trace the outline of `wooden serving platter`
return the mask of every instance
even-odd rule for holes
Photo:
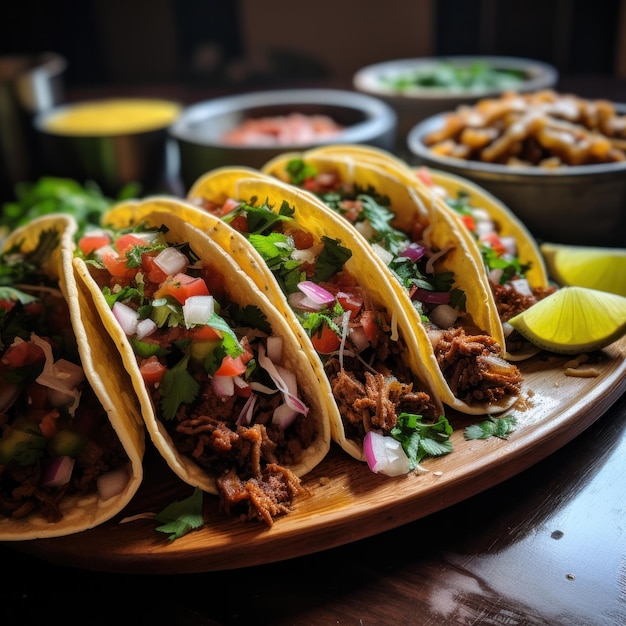
[[[126,573],[155,574],[192,573],[232,569],[279,561],[328,549],[380,533],[418,519],[466,499],[511,477],[543,459],[567,443],[598,419],[626,390],[626,338],[622,338],[580,367],[597,369],[598,375],[590,378],[567,376],[564,368],[570,358],[543,353],[519,364],[524,376],[522,399],[509,414],[517,417],[517,426],[507,439],[464,440],[463,429],[484,418],[448,412],[448,417],[455,430],[452,436],[454,451],[447,456],[423,461],[425,471],[395,478],[375,474],[333,445],[330,454],[303,480],[312,496],[298,500],[292,513],[277,519],[273,526],[226,517],[218,508],[218,497],[206,496],[206,525],[173,542],[155,529],[158,523],[151,519],[122,520],[145,513],[160,511],[172,502],[189,496],[193,490],[170,472],[152,447],[148,449],[145,461],[145,478],[139,492],[121,515],[97,528],[67,537],[8,543],[4,545],[49,561],[91,570]]]

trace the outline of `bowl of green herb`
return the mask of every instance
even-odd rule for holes
[[[353,86],[357,91],[377,97],[392,106],[398,115],[397,138],[398,150],[407,152],[406,138],[410,129],[420,121],[438,113],[451,110],[463,104],[472,104],[482,98],[496,96],[508,91],[522,93],[554,88],[558,81],[558,73],[555,67],[541,61],[514,57],[494,56],[447,56],[441,57],[397,59],[370,65],[357,71],[353,78]]]

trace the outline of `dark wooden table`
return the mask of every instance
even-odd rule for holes
[[[384,624],[534,626],[618,626],[626,623],[626,403],[625,394],[592,426],[548,458],[494,488],[440,512],[385,533],[324,552],[274,564],[202,574],[178,574],[162,576],[116,574],[68,568],[27,556],[9,547],[0,547],[0,561],[3,565],[2,624],[42,624],[55,618],[62,623],[99,625],[118,623],[194,625],[268,624],[370,626]]]

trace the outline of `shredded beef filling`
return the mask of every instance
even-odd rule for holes
[[[501,346],[489,335],[467,335],[462,328],[457,329],[443,331],[435,349],[436,358],[443,374],[454,396],[470,405],[479,402],[497,403],[505,397],[520,394],[522,375],[518,368],[501,357]]]
[[[299,478],[282,465],[293,465],[301,460],[304,452],[317,438],[317,425],[300,414],[286,431],[271,423],[274,409],[282,402],[280,394],[267,395],[259,394],[256,402],[254,423],[236,423],[246,399],[234,396],[224,400],[215,395],[207,378],[199,374],[195,377],[202,386],[197,400],[189,405],[181,405],[174,420],[165,423],[178,451],[189,458],[206,471],[218,477],[217,482],[222,510],[229,514],[246,507],[245,518],[258,519],[272,525],[274,517],[286,513],[291,507],[296,496],[304,492]],[[158,407],[160,398],[158,389],[153,391],[153,400]]]

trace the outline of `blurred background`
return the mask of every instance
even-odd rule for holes
[[[267,86],[289,86],[323,81],[325,85],[349,86],[351,76],[362,66],[393,58],[464,54],[488,54],[529,57],[556,65],[566,85],[584,84],[585,89],[602,89],[626,78],[626,2],[620,0],[388,0],[377,6],[357,0],[319,0],[304,7],[285,0],[64,0],[57,2],[23,0],[12,4],[11,17],[0,20],[0,54],[57,52],[69,60],[65,79],[69,98],[84,96],[91,89],[113,84],[130,92],[141,88],[178,87],[180,98],[204,97],[204,91],[235,90]]]

